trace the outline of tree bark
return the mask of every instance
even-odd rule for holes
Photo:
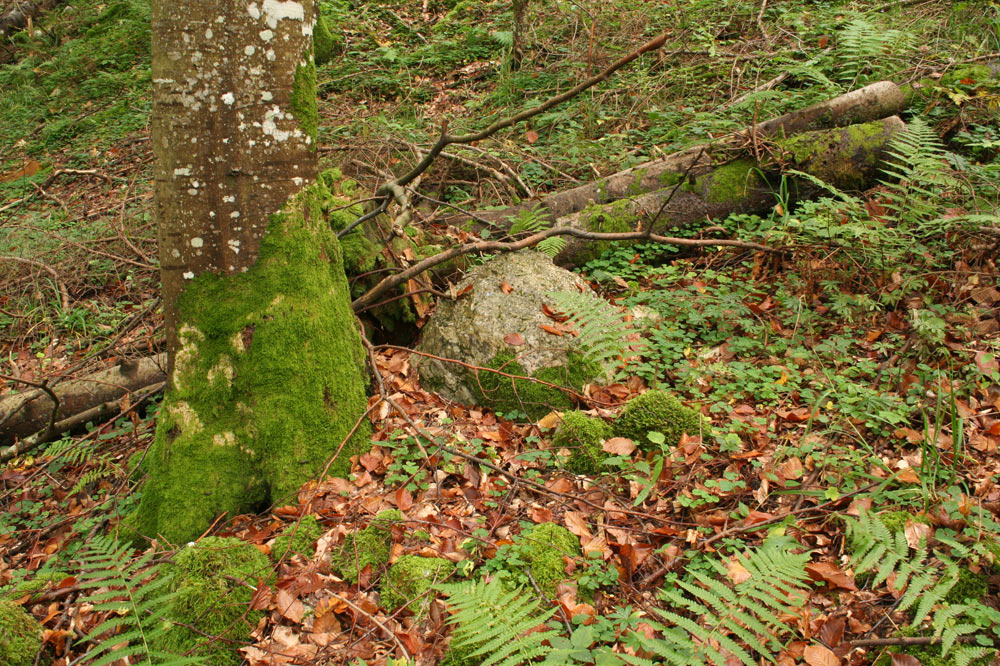
[[[792,136],[801,132],[845,126],[877,120],[899,113],[904,108],[905,100],[900,88],[891,82],[883,81],[757,124],[744,131],[709,144],[695,146],[660,159],[636,166],[587,184],[555,193],[537,200],[529,200],[503,209],[475,212],[476,220],[463,215],[447,216],[442,223],[478,231],[487,226],[478,220],[497,222],[539,205],[550,220],[579,212],[591,204],[608,202],[660,189],[679,174],[689,172],[697,178],[718,163],[728,161],[735,145],[742,146],[755,137],[762,139]]]
[[[152,0],[153,145],[156,156],[155,191],[168,356],[167,389],[153,447],[143,464],[149,475],[139,508],[126,527],[142,535],[180,541],[196,538],[218,517],[257,510],[294,493],[305,480],[325,469],[343,475],[350,469],[349,457],[366,446],[364,354],[350,304],[340,247],[326,220],[329,185],[316,175],[317,116],[312,35],[315,24],[314,0]]]

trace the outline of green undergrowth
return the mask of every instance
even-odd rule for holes
[[[54,151],[68,151],[70,158],[80,166],[89,164],[91,150],[104,150],[125,137],[146,127],[150,110],[150,38],[148,1],[143,0],[84,0],[59,5],[34,24],[34,31],[17,31],[11,38],[14,61],[0,66],[0,145],[19,146],[24,154],[39,159]]]

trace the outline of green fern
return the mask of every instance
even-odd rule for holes
[[[546,642],[558,635],[552,629],[531,632],[555,614],[555,609],[540,610],[541,602],[520,589],[506,587],[497,579],[487,582],[467,582],[439,587],[447,594],[449,607],[455,614],[448,620],[455,628],[451,644],[452,652],[456,659],[486,666],[516,666],[550,654],[553,650]]]
[[[969,620],[970,607],[963,604],[949,604],[944,600],[961,577],[958,563],[940,552],[934,552],[934,559],[930,558],[926,544],[922,543],[915,548],[910,548],[903,530],[892,532],[877,516],[862,512],[857,520],[847,518],[847,534],[852,554],[851,558],[856,575],[874,574],[870,584],[872,589],[893,576],[892,591],[902,594],[896,606],[899,611],[912,610],[911,628],[919,628],[928,617],[934,638],[941,638],[941,654],[946,656],[960,636],[971,635],[982,630],[980,625]],[[968,656],[970,661],[978,658],[972,654],[979,648],[960,648],[955,652]]]
[[[551,221],[547,218],[544,210],[538,205],[529,210],[522,210],[515,216],[509,216],[510,226],[510,234],[515,235],[523,233],[533,234],[551,228]],[[561,252],[566,246],[566,239],[557,235],[541,240],[535,247],[536,250],[553,258]]]
[[[664,623],[649,623],[663,634],[663,638],[650,638],[638,633],[628,636],[633,645],[674,666],[691,666],[709,664],[720,666],[730,663],[732,656],[746,666],[757,666],[755,654],[770,657],[782,648],[780,637],[795,633],[782,617],[796,615],[807,598],[807,575],[805,569],[809,554],[793,552],[799,545],[791,539],[771,538],[757,549],[744,554],[738,561],[750,576],[746,580],[732,587],[726,584],[727,564],[718,560],[711,562],[716,575],[690,571],[686,577],[675,581],[676,587],[662,589],[660,595],[674,610],[658,610]],[[639,666],[652,666],[660,662],[629,655],[621,655],[630,663]]]
[[[912,40],[909,35],[894,29],[887,30],[874,26],[864,18],[859,17],[849,21],[838,33],[839,55],[839,77],[841,81],[853,82],[871,71],[871,63],[884,61],[888,54],[901,50],[909,45]]]
[[[173,595],[168,592],[169,576],[160,575],[159,565],[151,563],[153,555],[151,551],[134,560],[130,548],[111,537],[100,537],[89,543],[79,562],[78,584],[81,589],[95,591],[82,600],[93,605],[94,611],[108,611],[108,618],[93,628],[83,640],[96,644],[77,663],[86,666],[104,666],[129,657],[132,663],[146,664],[150,666],[181,666],[206,663],[202,657],[185,657],[167,653],[153,648],[157,641],[171,626],[163,617]]]
[[[899,224],[932,233],[938,231],[932,223],[940,219],[940,203],[943,190],[958,188],[959,183],[952,174],[947,163],[947,153],[933,129],[922,119],[918,117],[910,121],[905,130],[894,135],[889,144],[887,152],[890,158],[882,170],[897,182],[886,182],[885,207],[891,211]]]
[[[627,350],[628,345],[625,341],[633,329],[610,304],[589,294],[577,292],[552,292],[547,295],[553,301],[555,308],[568,316],[578,332],[579,347],[586,360],[604,365],[608,365],[623,356]]]

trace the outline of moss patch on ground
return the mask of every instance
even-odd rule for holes
[[[455,567],[454,563],[442,558],[430,558],[413,555],[404,555],[391,566],[382,578],[380,586],[381,604],[387,610],[394,611],[407,604],[410,611],[417,615],[423,615],[428,605],[428,598],[424,597],[425,593],[434,585],[441,582],[453,572]]]
[[[289,201],[281,213],[274,215],[261,243],[258,262],[245,273],[225,276],[205,272],[190,282],[179,300],[179,340],[172,387],[164,399],[154,444],[143,464],[149,475],[138,510],[127,525],[147,537],[161,535],[173,543],[195,539],[219,514],[238,515],[293,496],[301,484],[324,469],[330,456],[340,450],[328,473],[344,477],[350,472],[350,457],[369,448],[370,425],[365,418],[352,436],[351,430],[366,408],[367,375],[364,352],[351,307],[340,247],[323,214],[333,196],[322,178]]]
[[[169,620],[174,623],[155,646],[171,654],[184,654],[193,649],[193,655],[205,657],[212,666],[236,666],[242,662],[242,656],[236,649],[240,643],[247,642],[263,612],[248,609],[255,588],[271,577],[271,564],[255,546],[234,538],[207,537],[182,549],[166,567],[165,574],[171,577],[170,585],[175,594],[167,613]]]
[[[552,438],[552,446],[557,450],[567,447],[571,452],[565,464],[567,469],[578,474],[595,474],[600,472],[604,460],[607,456],[602,447],[602,442],[612,436],[612,427],[600,418],[589,416],[579,411],[571,411],[563,414],[562,420]]]
[[[629,401],[613,424],[614,435],[631,439],[641,448],[648,450],[653,446],[647,436],[649,432],[659,432],[665,436],[664,447],[673,447],[678,444],[683,433],[693,436],[702,435],[708,428],[705,420],[698,411],[684,406],[676,396],[664,390],[653,389]]]
[[[315,544],[324,531],[315,516],[307,515],[300,520],[286,527],[282,534],[276,537],[271,547],[271,554],[272,560],[277,561],[288,558],[295,554],[299,554],[309,560],[315,553]]]
[[[0,600],[0,664],[7,666],[34,666],[36,658],[42,648],[42,625],[21,606],[9,600]]]
[[[378,514],[367,527],[347,536],[343,545],[331,554],[331,569],[344,579],[352,583],[357,583],[360,574],[368,567],[373,573],[388,563],[392,539],[392,524],[405,520],[403,514],[397,510],[389,510]]]
[[[496,572],[499,578],[512,585],[533,589],[532,581],[548,599],[555,599],[557,584],[571,577],[566,572],[566,557],[579,557],[581,553],[579,539],[567,529],[554,523],[541,523],[517,536],[512,544],[502,546],[492,560],[487,563],[487,568]]]
[[[478,381],[474,378],[471,383],[478,404],[490,407],[499,413],[514,412],[523,412],[534,420],[553,410],[563,410],[572,407],[571,399],[562,391],[547,385],[523,379],[513,379],[489,372],[477,372]],[[485,366],[513,375],[530,376],[549,383],[579,391],[591,379],[602,374],[599,365],[585,359],[581,353],[568,352],[566,366],[543,368],[529,375],[510,352],[500,352]]]

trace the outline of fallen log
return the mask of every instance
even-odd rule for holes
[[[58,400],[58,408],[53,416],[54,401],[46,391],[39,389],[17,394],[0,397],[0,445],[9,445],[16,439],[21,439],[43,431],[54,421],[57,427],[60,422],[103,404],[119,400],[127,394],[164,381],[166,362],[165,353],[132,361],[123,361],[115,366],[83,378],[56,384],[50,388]]]
[[[683,179],[677,174],[672,182],[658,190],[604,204],[592,204],[581,211],[559,217],[554,224],[594,232],[610,233],[632,231],[652,225],[652,233],[663,234],[682,225],[708,219],[722,219],[737,213],[766,213],[774,207],[782,173],[788,170],[800,171],[843,191],[861,191],[874,185],[892,135],[906,127],[897,115],[882,120],[838,129],[807,132],[785,139],[776,139],[771,144],[778,149],[773,158],[760,162],[744,157]],[[568,236],[565,248],[554,258],[559,265],[581,265],[600,255],[607,247],[607,243],[589,243],[577,237]],[[784,176],[791,201],[816,196],[818,188],[809,181],[793,176]]]
[[[905,106],[904,95],[898,86],[888,81],[883,81],[772,119],[764,121],[731,136],[722,138],[712,143],[695,146],[654,161],[648,162],[581,186],[558,192],[536,200],[529,200],[500,210],[476,211],[474,220],[464,214],[441,218],[442,223],[475,231],[483,230],[489,223],[499,223],[506,218],[539,206],[551,221],[581,211],[589,205],[609,202],[661,189],[676,180],[677,175],[690,171],[697,177],[715,164],[728,161],[735,148],[738,153],[747,142],[756,139],[789,137],[802,132],[846,126],[878,120],[899,113]]]

